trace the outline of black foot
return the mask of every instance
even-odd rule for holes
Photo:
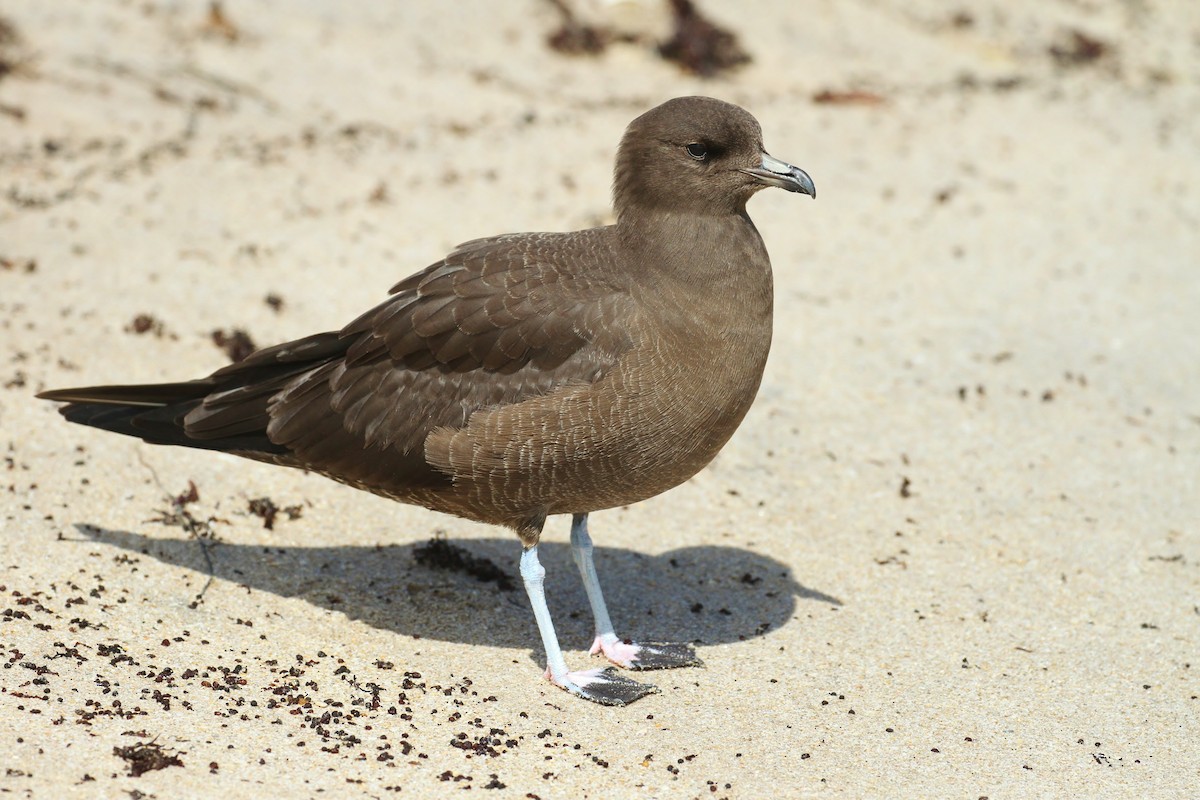
[[[647,695],[660,692],[656,686],[640,683],[623,676],[612,667],[608,668],[573,672],[567,673],[561,682],[550,678],[554,683],[572,694],[603,705],[614,706],[625,706]]]
[[[669,643],[646,642],[634,644],[639,649],[630,663],[628,668],[635,671],[641,671],[688,667],[699,667],[704,665],[690,645],[682,643]]]
[[[681,643],[640,642],[625,642],[612,637],[597,637],[590,651],[593,654],[603,653],[608,660],[622,667],[637,671],[699,666],[704,664],[690,645]]]

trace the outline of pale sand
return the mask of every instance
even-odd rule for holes
[[[21,33],[26,64],[0,82],[0,437],[5,458],[0,545],[0,794],[18,797],[430,797],[493,790],[487,797],[1187,797],[1200,786],[1200,133],[1200,18],[1182,2],[973,2],[970,25],[954,26],[950,7],[934,2],[705,4],[740,34],[756,62],[728,78],[701,82],[633,44],[594,58],[565,58],[543,45],[557,18],[544,3],[377,4],[228,2],[238,41],[201,34],[206,4],[16,1],[0,9]],[[198,451],[159,448],[65,423],[34,391],[66,385],[193,378],[225,363],[209,331],[242,326],[262,345],[343,324],[460,240],[511,230],[566,230],[605,221],[614,146],[629,119],[662,99],[698,92],[741,103],[761,119],[769,151],[810,171],[818,201],[765,192],[750,207],[776,264],[778,333],[761,394],[742,429],[709,470],[664,497],[592,518],[601,574],[621,633],[698,640],[707,668],[649,675],[664,691],[623,710],[583,704],[541,680],[536,630],[523,593],[413,563],[413,551],[438,531],[516,577],[516,537],[357,493],[322,479]],[[572,666],[583,666],[590,618],[565,546],[567,520],[547,525],[548,594]],[[194,480],[196,518],[215,517],[211,586],[202,546],[155,519]],[[1058,66],[1047,50],[1072,28],[1114,44],[1115,52],[1076,67]],[[132,778],[112,749],[154,739],[185,763]],[[264,495],[304,513],[267,531],[246,502]],[[820,105],[811,99],[821,89],[874,91],[882,105]],[[165,336],[125,332],[142,311],[162,320]]]

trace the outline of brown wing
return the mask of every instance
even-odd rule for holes
[[[613,324],[629,297],[582,264],[607,261],[608,247],[604,229],[583,234],[517,234],[467,242],[436,264],[396,285],[389,299],[352,322],[338,334],[344,353],[305,372],[265,384],[243,386],[211,395],[185,417],[189,433],[203,438],[241,432],[248,426],[265,425],[268,438],[290,455],[275,460],[310,468],[363,487],[398,493],[409,487],[435,485],[449,478],[424,462],[423,441],[434,429],[462,427],[476,410],[516,403],[566,387],[595,382],[631,344],[625,330]],[[237,364],[222,372],[236,373]]]

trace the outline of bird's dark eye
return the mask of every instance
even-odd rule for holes
[[[703,143],[692,143],[685,146],[690,156],[697,160],[704,160],[709,152]]]

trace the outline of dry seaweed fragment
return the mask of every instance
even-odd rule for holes
[[[1070,67],[1086,65],[1096,61],[1108,54],[1111,48],[1109,44],[1097,38],[1078,30],[1072,29],[1065,32],[1064,37],[1047,48],[1050,55],[1059,66]]]
[[[165,326],[163,322],[152,314],[144,312],[136,315],[133,319],[124,329],[125,331],[140,335],[150,333],[157,337],[162,337],[165,332]]]
[[[704,17],[691,0],[670,0],[675,16],[676,28],[671,38],[659,46],[658,51],[663,58],[676,62],[689,72],[704,77],[711,77],[722,71],[750,62],[752,58],[740,45],[735,34],[717,26]]]
[[[241,31],[231,20],[224,10],[223,5],[219,0],[212,0],[209,5],[207,17],[201,28],[201,33],[206,36],[224,40],[231,43],[236,42],[241,38]]]
[[[16,71],[22,62],[15,51],[21,42],[21,38],[14,24],[5,17],[0,17],[0,80]]]
[[[126,761],[130,777],[139,777],[147,772],[163,769],[172,766],[185,766],[176,753],[169,753],[155,742],[150,742],[121,747],[113,747],[113,754]]]
[[[572,10],[563,0],[548,0],[558,11],[562,19],[562,25],[547,37],[547,44],[557,52],[573,55],[595,55],[603,52],[612,37],[611,32],[605,29],[580,22]]]
[[[885,103],[886,99],[881,95],[863,90],[838,90],[824,89],[814,94],[812,99],[815,104],[873,106]]]
[[[280,512],[285,513],[290,521],[300,518],[303,510],[301,505],[295,505],[279,508],[268,496],[249,500],[248,509],[250,513],[263,519],[264,529],[273,530],[276,519]]]
[[[515,589],[511,577],[490,560],[475,556],[459,546],[449,543],[446,539],[439,536],[431,539],[424,545],[414,548],[413,552],[414,560],[420,565],[432,568],[464,573],[484,582],[495,582],[502,591],[510,591]]]
[[[235,328],[228,331],[221,329],[213,330],[211,336],[213,343],[220,348],[224,350],[233,363],[239,362],[243,360],[257,349],[257,347],[247,332],[239,328]]]

